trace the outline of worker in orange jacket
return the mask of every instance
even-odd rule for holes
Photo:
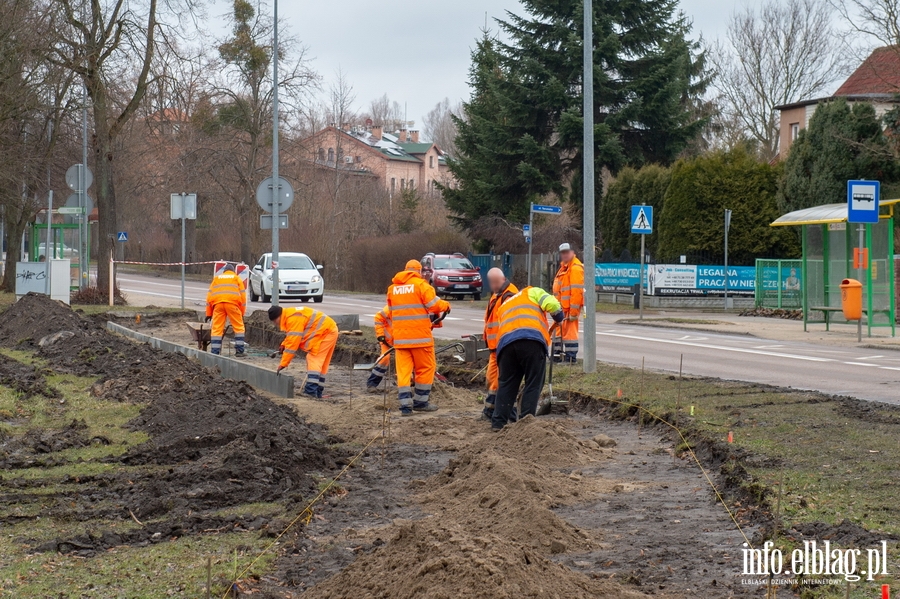
[[[499,335],[496,348],[499,371],[499,386],[491,423],[492,431],[499,432],[508,423],[516,420],[517,416],[513,410],[519,390],[522,384],[521,416],[535,415],[542,386],[551,334],[547,314],[551,315],[557,325],[564,321],[564,314],[559,301],[542,289],[534,287],[526,287],[506,300],[498,309]]]
[[[560,303],[564,313],[564,320],[560,326],[560,334],[562,341],[554,340],[553,356],[556,361],[575,362],[579,347],[578,331],[579,327],[579,317],[584,306],[585,281],[583,264],[576,256],[569,243],[563,243],[559,248],[561,264],[553,282],[553,294]]]
[[[374,391],[378,388],[387,373],[391,358],[389,352],[394,343],[392,329],[390,321],[390,307],[387,305],[374,316],[374,325],[376,338],[380,345],[380,352],[383,356],[374,366],[367,381],[367,390]]]
[[[306,307],[283,308],[278,306],[273,306],[268,309],[268,316],[271,322],[278,322],[279,329],[287,334],[282,345],[282,358],[276,372],[279,373],[288,366],[299,351],[306,352],[307,376],[303,391],[306,396],[320,399],[323,395],[325,380],[339,335],[339,330],[334,320],[320,311]]]
[[[218,355],[221,354],[222,345],[227,318],[230,321],[234,332],[235,357],[240,357],[244,356],[245,332],[243,318],[246,308],[246,296],[244,283],[240,277],[236,274],[234,265],[229,263],[225,265],[221,274],[216,274],[213,279],[208,291],[206,307],[206,322],[212,321],[211,332],[211,353]]]
[[[421,263],[416,260],[409,260],[405,269],[394,276],[388,289],[387,300],[394,342],[398,390],[401,416],[410,416],[416,411],[433,411],[438,408],[428,402],[436,370],[436,363],[432,330],[433,321],[450,313],[450,303],[437,297],[434,289],[421,275]],[[415,398],[413,394],[412,380],[415,375]]]
[[[484,341],[489,351],[489,359],[486,371],[487,394],[481,419],[490,421],[493,414],[497,391],[499,387],[499,371],[496,354],[496,350],[499,337],[499,309],[504,302],[518,292],[516,286],[509,282],[502,270],[498,268],[492,268],[487,274],[488,283],[492,294],[485,312]]]

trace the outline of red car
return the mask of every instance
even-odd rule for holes
[[[446,254],[440,254],[428,253],[421,259],[422,269],[422,276],[432,285],[439,296],[460,297],[471,295],[476,301],[481,299],[483,283],[481,273],[462,253]]]

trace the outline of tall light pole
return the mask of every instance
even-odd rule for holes
[[[279,172],[279,142],[278,89],[279,85],[278,78],[278,0],[273,0],[274,4],[273,47],[272,59],[273,63],[273,145],[272,168],[272,285],[271,304],[278,307],[280,293],[278,264],[279,252],[279,231],[281,207],[281,203]]]
[[[595,196],[593,94],[593,48],[592,21],[593,17],[592,0],[584,0],[583,66],[583,156],[584,160],[583,171],[583,225],[585,288],[585,304],[583,369],[584,373],[596,373],[596,328],[595,253]]]

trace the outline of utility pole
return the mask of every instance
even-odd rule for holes
[[[596,315],[595,254],[595,194],[593,98],[593,40],[592,25],[593,17],[592,0],[584,0],[583,19],[584,23],[583,46],[583,119],[584,123],[583,138],[584,177],[583,226],[585,284],[585,305],[583,369],[584,373],[596,373]]]
[[[271,301],[272,306],[278,306],[280,293],[278,264],[279,254],[279,233],[281,206],[279,170],[279,149],[278,90],[279,86],[278,77],[278,0],[273,0],[274,4],[273,51],[272,55],[273,69],[273,128],[272,185],[272,287]]]

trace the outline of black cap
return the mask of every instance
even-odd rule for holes
[[[278,306],[270,306],[267,312],[270,321],[274,321],[280,318],[282,314],[282,308]]]

